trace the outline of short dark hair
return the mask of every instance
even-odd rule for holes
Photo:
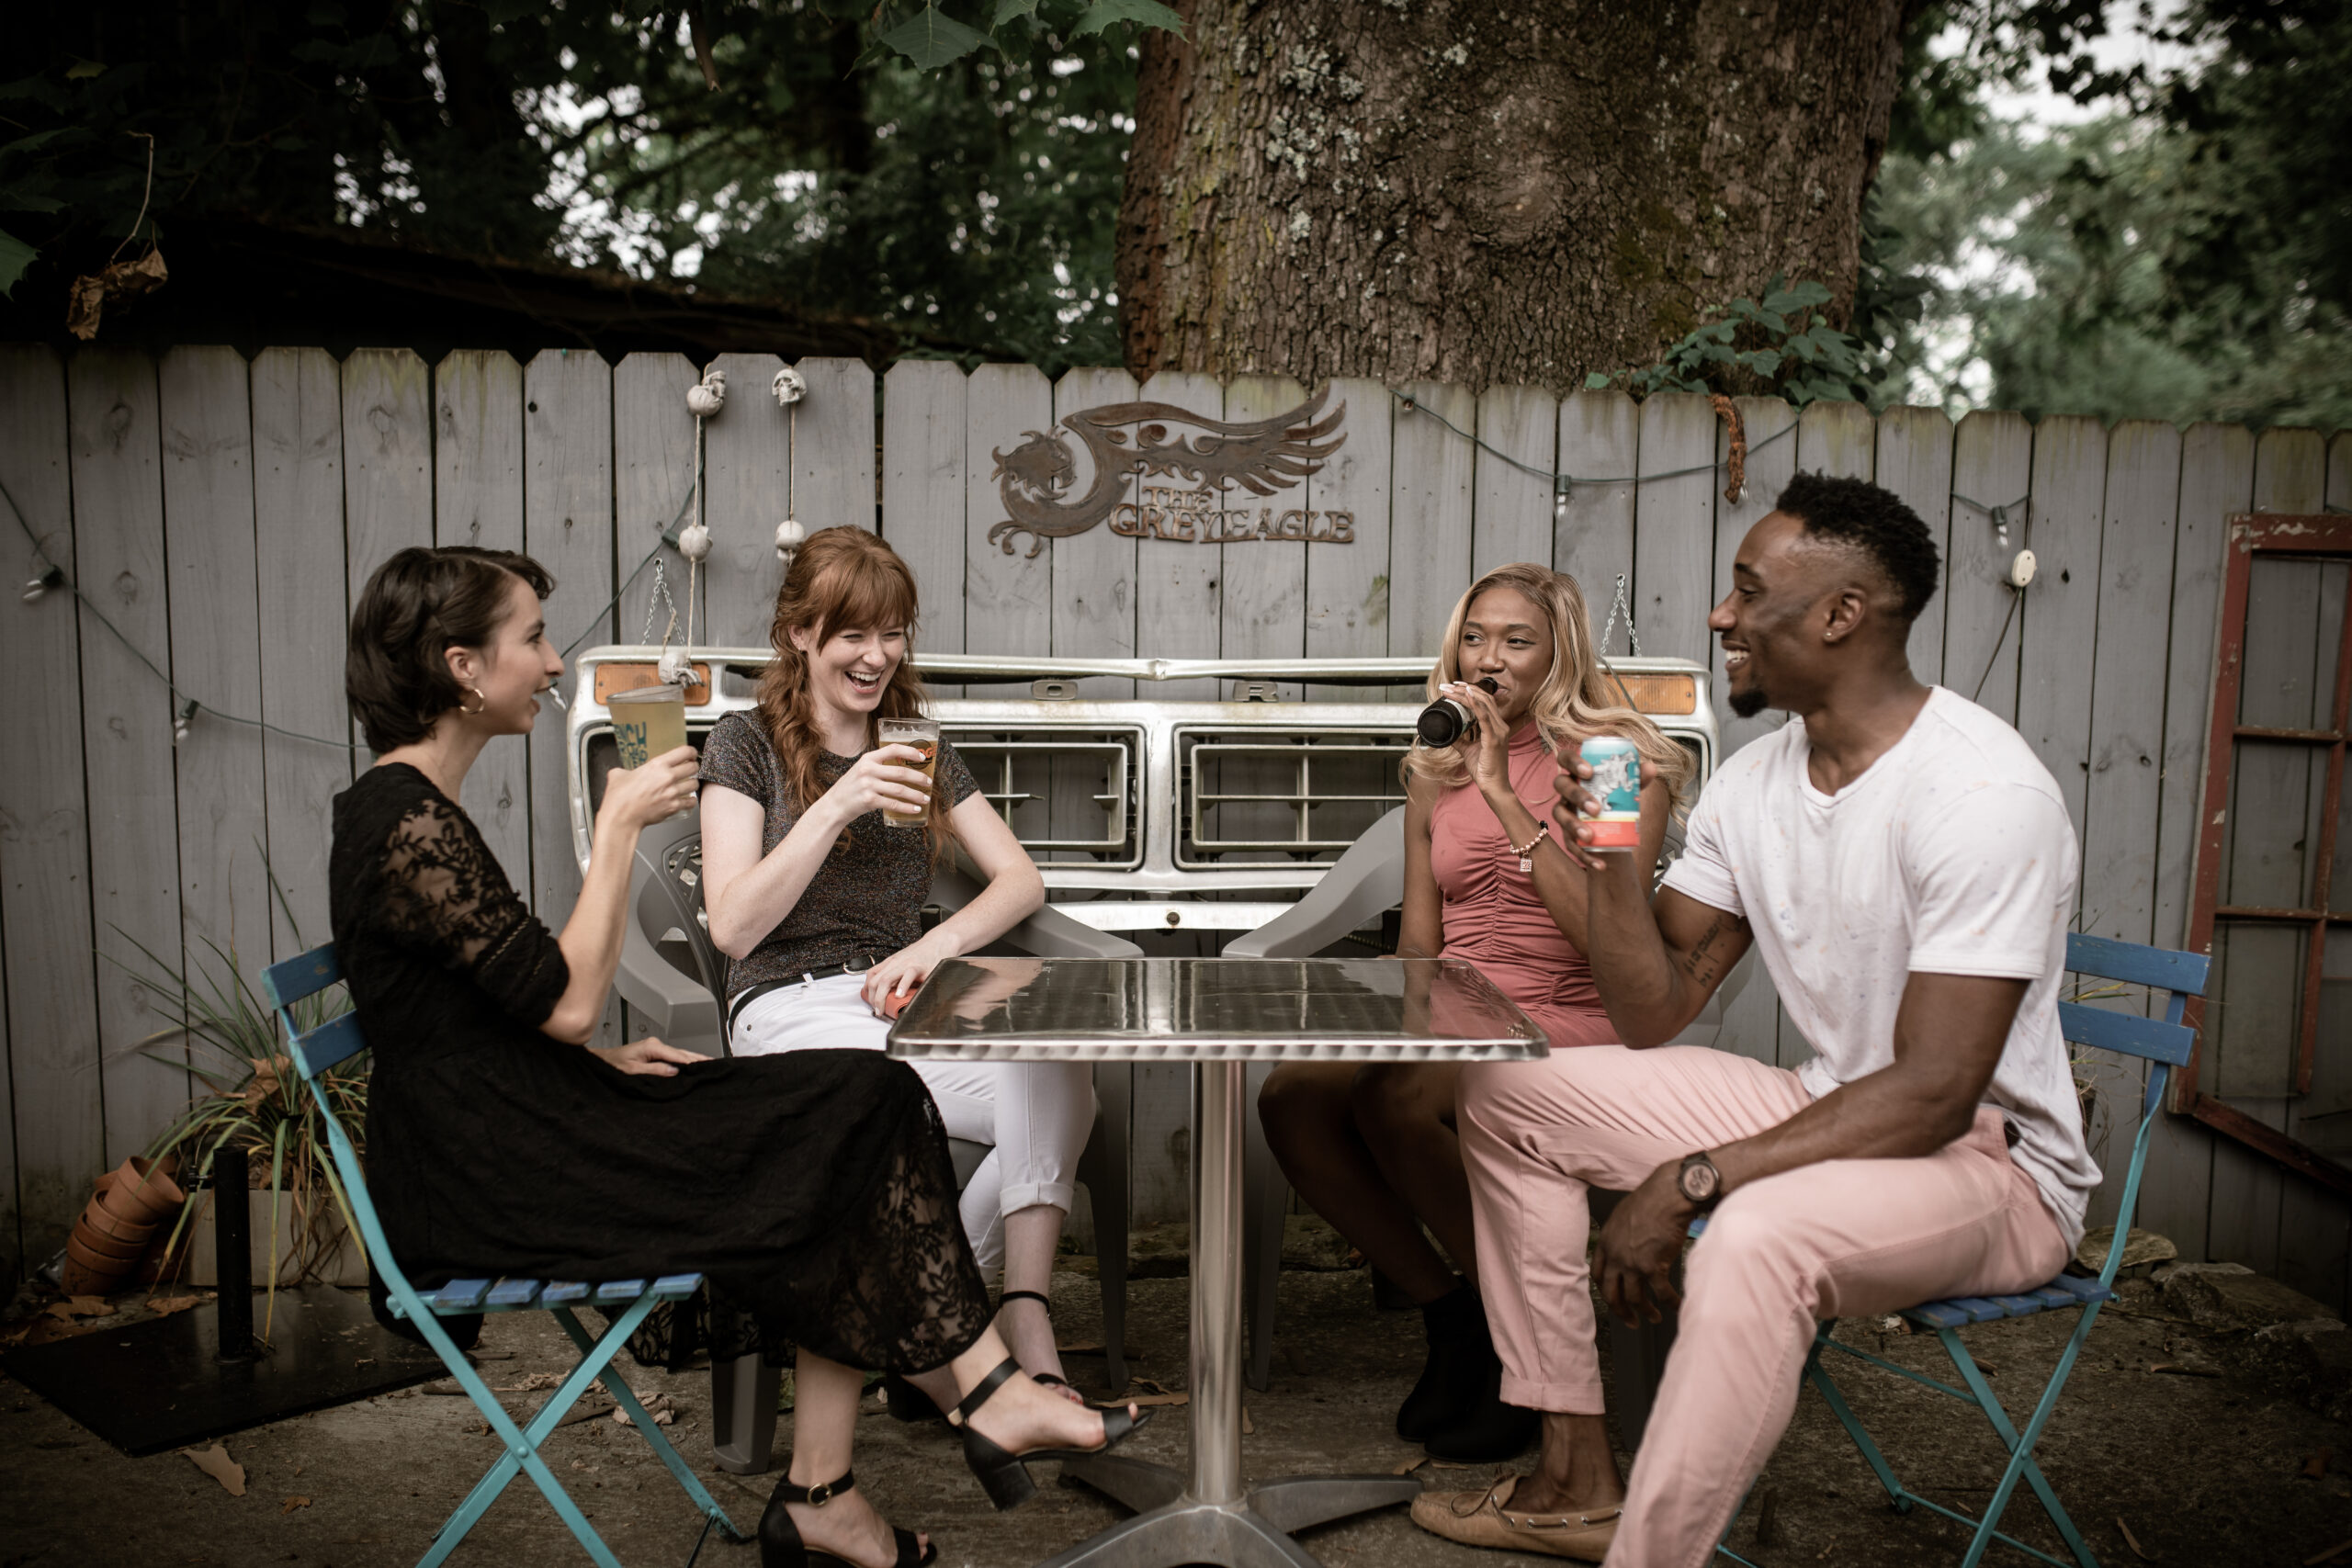
[[[1882,487],[1860,479],[1799,471],[1774,502],[1776,509],[1797,518],[1809,535],[1850,546],[1871,558],[1900,599],[1898,615],[1907,626],[1924,609],[1938,589],[1939,556],[1928,526],[1905,502]]]
[[[401,550],[376,570],[362,589],[350,623],[345,675],[346,697],[371,749],[379,753],[425,739],[436,718],[462,703],[464,694],[447,667],[446,653],[449,648],[487,646],[505,617],[512,581],[521,579],[544,601],[555,585],[547,570],[526,554],[471,547],[414,547]]]

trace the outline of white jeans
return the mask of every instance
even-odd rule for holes
[[[959,1209],[967,1234],[983,1272],[994,1275],[1004,1264],[1003,1215],[1043,1203],[1068,1213],[1075,1196],[1074,1174],[1096,1114],[1091,1067],[1085,1063],[911,1061],[910,1063],[929,1088],[949,1137],[991,1145],[990,1151],[963,1191]],[[729,1045],[736,1055],[749,1056],[819,1048],[883,1049],[888,1024],[874,1015],[862,998],[863,975],[841,975],[772,990],[748,1003],[733,1023]]]

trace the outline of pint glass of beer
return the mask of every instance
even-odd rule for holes
[[[657,684],[612,694],[605,701],[622,767],[634,769],[686,743],[683,688],[675,685]]]
[[[909,765],[918,768],[926,779],[926,788],[933,784],[941,727],[935,720],[918,718],[895,719],[886,718],[877,721],[877,739],[881,745],[904,745],[922,750],[922,761]],[[922,808],[906,815],[886,808],[883,814],[886,824],[895,827],[923,827],[928,824],[931,807],[928,802]]]

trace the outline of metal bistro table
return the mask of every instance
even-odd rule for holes
[[[1136,959],[971,958],[943,963],[888,1034],[889,1054],[903,1058],[1188,1062],[1195,1065],[1191,1336],[1192,1474],[1114,1454],[1066,1463],[1066,1470],[1137,1513],[1052,1559],[1045,1568],[1172,1568],[1181,1564],[1316,1566],[1289,1532],[1417,1496],[1419,1482],[1388,1474],[1283,1478],[1244,1489],[1240,1478],[1241,1245],[1245,1063],[1272,1059],[1379,1061],[1532,1059],[1546,1054],[1543,1032],[1472,966],[1452,959]]]

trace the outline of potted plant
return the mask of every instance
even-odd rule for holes
[[[127,1050],[192,1074],[207,1087],[152,1141],[145,1158],[159,1168],[178,1169],[194,1190],[166,1244],[166,1269],[186,1269],[199,1284],[212,1269],[211,1204],[227,1197],[209,1188],[214,1153],[222,1147],[242,1146],[260,1184],[250,1192],[255,1280],[275,1287],[311,1280],[336,1284],[366,1283],[364,1247],[331,1157],[324,1118],[287,1056],[276,1017],[247,982],[233,953],[207,940],[217,964],[186,975],[141,945],[149,969],[132,972],[164,997],[177,998],[185,1022],[159,1031]],[[321,1088],[356,1148],[364,1141],[368,1057],[364,1053],[322,1077]],[[297,1032],[306,1032],[349,1010],[348,998],[337,987],[292,1008]]]

